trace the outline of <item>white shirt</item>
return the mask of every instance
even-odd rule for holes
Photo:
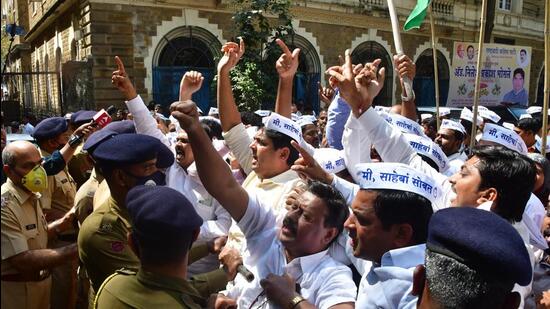
[[[409,144],[401,131],[387,123],[373,108],[369,108],[357,119],[361,124],[365,134],[367,134],[380,156],[384,162],[392,162],[403,163],[411,166],[433,178],[437,182],[439,183],[443,191],[443,195],[440,201],[433,204],[434,212],[440,209],[446,208],[450,206],[450,202],[456,194],[453,191],[447,177],[434,169],[419,156]],[[355,117],[352,113],[351,117]],[[350,146],[355,147],[355,145]]]
[[[411,294],[413,279],[413,274],[417,265],[424,264],[425,252],[425,244],[421,244],[388,251],[382,257],[380,265],[373,263],[369,272],[364,274],[361,280],[356,305],[357,308],[416,308],[417,298]]]
[[[459,172],[462,166],[467,159],[467,155],[464,152],[460,151],[458,152],[453,154],[448,157],[449,163],[449,167],[443,174],[448,177],[450,177]]]
[[[192,204],[199,215],[204,221],[200,229],[200,233],[197,242],[204,242],[228,234],[232,221],[230,214],[209,194],[200,181],[198,176],[191,176],[176,162],[166,170],[166,178],[167,186],[176,190],[183,194]],[[137,133],[155,137],[175,152],[168,138],[158,129],[156,120],[153,118],[139,95],[126,103],[129,111],[133,116]],[[211,271],[219,268],[219,262],[216,255],[210,255],[192,264],[188,269],[188,273],[192,275]]]
[[[250,283],[240,276],[235,279],[235,287],[229,292],[228,296],[237,299],[238,308],[267,308],[277,308],[271,303],[266,300],[259,282],[269,274],[283,275],[285,272],[292,276],[300,286],[300,294],[318,308],[324,309],[341,303],[354,302],[357,290],[353,281],[351,271],[348,267],[336,261],[327,254],[328,250],[307,256],[297,258],[287,263],[282,243],[278,240],[279,228],[275,225],[276,217],[270,206],[254,194],[249,194],[248,208],[238,224],[247,239],[247,253],[244,257],[244,265],[254,274],[255,279]]]
[[[260,179],[256,173],[252,170],[252,153],[249,147],[251,140],[244,126],[241,122],[223,134],[226,144],[235,156],[244,172],[248,175],[241,186],[250,194],[258,195],[258,198],[273,209],[276,216],[282,218],[286,212],[285,203],[288,196],[296,185],[301,182],[297,173],[289,169],[282,173],[271,178],[264,179]],[[229,237],[231,245],[242,250],[246,247],[246,240],[243,236],[243,234],[238,225],[234,224],[231,228],[229,233]]]
[[[32,124],[28,123],[24,125],[22,129],[22,134],[27,134],[32,135],[34,131],[34,126]]]

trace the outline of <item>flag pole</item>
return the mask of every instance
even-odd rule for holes
[[[396,11],[394,5],[393,0],[387,0],[388,8],[390,16],[392,27],[393,36],[396,53],[399,56],[404,55],[401,41],[400,32],[399,22]],[[413,99],[413,93],[412,82],[407,76],[403,77],[403,82],[406,94],[405,99],[409,101]]]
[[[482,58],[483,50],[483,44],[485,32],[485,24],[487,5],[487,0],[482,0],[482,4],[480,24],[480,33],[478,47],[478,52],[476,73],[474,97],[472,126],[470,142],[470,150],[475,146],[477,131],[477,122],[479,99],[479,95],[481,71]]]
[[[550,88],[550,55],[549,57],[550,49],[550,3],[546,0],[545,9],[545,25],[544,30],[545,46],[544,71],[545,77],[544,75],[543,108],[543,131],[541,151],[542,155],[546,155],[546,146],[548,142],[547,138],[548,122],[548,109],[550,93],[549,86]]]
[[[440,104],[439,97],[440,99],[439,86],[438,68],[437,57],[436,40],[434,22],[432,7],[432,4],[428,8],[430,17],[431,37],[432,44],[433,64],[434,73],[435,91],[436,116],[436,121],[437,128],[438,132],[440,127],[441,121],[439,115],[440,108]]]

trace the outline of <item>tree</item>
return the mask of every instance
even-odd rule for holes
[[[277,89],[278,77],[275,68],[275,61],[280,55],[280,49],[275,42],[275,38],[282,38],[294,35],[290,11],[291,0],[231,0],[236,9],[232,18],[234,22],[236,37],[242,37],[246,44],[246,52],[236,68],[231,72],[231,76],[235,98],[240,110],[247,110],[252,111],[262,108],[273,108]]]

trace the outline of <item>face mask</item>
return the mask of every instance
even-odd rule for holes
[[[150,175],[142,177],[138,177],[131,174],[127,172],[125,173],[136,179],[136,186],[140,185],[153,186],[165,186],[166,184],[166,178],[165,173],[164,173],[160,171],[156,171],[156,172]]]
[[[41,192],[46,189],[47,189],[48,185],[47,180],[47,175],[45,169],[40,165],[38,165],[35,167],[25,175],[22,177],[21,181],[22,185],[30,191],[36,193]]]

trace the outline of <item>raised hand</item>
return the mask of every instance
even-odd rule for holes
[[[240,37],[240,43],[238,44],[234,42],[229,42],[223,45],[221,50],[224,54],[220,60],[218,64],[218,72],[228,73],[233,67],[235,67],[243,55],[245,51],[245,45],[244,40]]]
[[[295,161],[291,169],[297,172],[302,179],[310,179],[320,181],[327,184],[331,184],[333,180],[333,176],[325,171],[306,150],[302,148],[299,144],[294,141],[291,141],[292,146],[297,149],[301,156],[300,158]]]
[[[372,101],[379,93],[383,87],[384,82],[385,68],[379,69],[379,66],[381,62],[381,59],[377,59],[370,63],[366,63],[356,76],[356,82],[358,82],[363,86],[361,91],[367,96],[368,100]],[[377,73],[381,74],[377,77]]]
[[[404,54],[400,56],[396,55],[393,56],[395,70],[400,78],[400,83],[404,93],[403,94],[404,97],[407,97],[403,82],[403,79],[406,75],[412,82],[416,74],[416,65],[408,56]]]
[[[128,77],[123,64],[122,60],[117,56],[115,56],[115,61],[117,65],[117,70],[113,71],[112,76],[112,83],[124,96],[126,100],[131,100],[137,97],[137,93],[132,83]]]
[[[179,121],[181,127],[186,131],[188,131],[194,126],[201,126],[199,120],[199,113],[197,107],[193,101],[188,100],[186,101],[180,101],[172,103],[170,107],[171,115]]]
[[[355,115],[358,116],[362,114],[362,112],[370,107],[374,98],[379,92],[383,86],[385,74],[385,69],[383,68],[378,71],[378,67],[376,65],[373,69],[379,73],[377,80],[369,80],[366,68],[363,68],[359,74],[354,74],[356,73],[351,62],[351,54],[349,48],[345,53],[345,64],[341,67],[333,67],[328,70],[328,74],[336,78],[336,84],[340,91],[341,95],[351,107]]]
[[[279,46],[283,52],[283,53],[279,58],[276,63],[276,69],[278,73],[280,78],[284,79],[285,78],[293,78],[297,70],[299,63],[299,58],[300,48],[293,49],[292,54],[289,49],[285,43],[280,39],[276,39],[276,42]]]
[[[200,72],[194,71],[187,71],[182,78],[180,85],[180,90],[179,95],[180,101],[190,100],[193,94],[201,88],[204,78]]]
[[[332,101],[333,97],[334,99],[335,91],[330,87],[324,87],[319,83],[318,82],[320,100],[323,102],[327,105],[329,105]]]

